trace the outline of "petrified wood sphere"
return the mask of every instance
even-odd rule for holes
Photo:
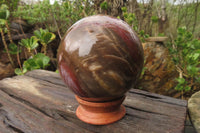
[[[59,71],[62,78],[69,88],[76,94],[81,97],[90,98],[118,97],[123,96],[129,89],[135,85],[136,81],[139,77],[143,66],[143,49],[139,40],[135,33],[130,26],[123,21],[119,19],[107,16],[97,15],[84,18],[74,24],[67,32],[63,38],[59,47],[58,54],[58,59]]]

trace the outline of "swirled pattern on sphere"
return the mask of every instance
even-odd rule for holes
[[[107,97],[116,97],[124,95],[130,88],[134,86],[136,82],[140,75],[143,65],[144,58],[143,55],[143,50],[140,41],[130,26],[120,19],[114,18],[107,16],[97,15],[84,18],[79,21],[72,26],[67,32],[63,38],[60,44],[58,52],[58,62],[60,74],[62,78],[67,85],[73,92],[79,96],[84,97],[90,98]]]

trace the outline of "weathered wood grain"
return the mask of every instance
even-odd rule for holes
[[[184,131],[184,125],[186,114],[187,101],[176,99],[146,92],[140,90],[132,89],[127,93],[127,96],[123,104],[125,105],[127,112],[124,118],[116,123],[104,126],[95,126],[84,123],[75,116],[75,111],[78,105],[74,97],[74,95],[64,84],[57,73],[41,70],[36,70],[27,73],[25,76],[16,76],[12,78],[8,78],[0,81],[0,132],[5,133],[15,132],[20,133],[42,133],[49,132],[47,133],[78,132],[97,132],[108,133],[108,132],[123,133],[180,133]]]

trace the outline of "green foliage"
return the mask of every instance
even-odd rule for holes
[[[39,53],[37,54],[33,57],[33,58],[39,69],[40,68],[45,69],[45,67],[49,65],[48,62],[49,64],[50,58],[49,57],[44,55],[45,54]]]
[[[144,75],[146,70],[147,70],[147,67],[143,67],[142,70],[140,77],[140,79],[142,79]]]
[[[100,5],[101,9],[106,10],[108,9],[108,3],[105,1],[103,1]]]
[[[39,45],[38,41],[40,41],[43,46],[45,46],[53,40],[54,40],[56,36],[52,33],[50,32],[46,29],[42,29],[34,31],[35,36],[30,37],[32,38],[22,39],[19,43],[20,45],[26,48],[30,52],[38,47]],[[37,69],[45,69],[49,64],[50,58],[44,54],[43,53],[39,53],[35,55],[32,52],[32,56],[28,60],[24,61],[23,66],[23,68],[17,68],[15,69],[15,73],[18,75],[22,75],[28,71],[29,71]],[[12,48],[15,53],[16,51],[17,50],[18,50],[17,46],[16,46],[12,44]]]
[[[34,36],[30,37],[32,38],[22,39],[19,43],[20,45],[26,47],[29,52],[31,52],[31,50],[33,50],[39,46],[38,41],[38,39]]]
[[[139,36],[141,41],[144,42],[146,41],[144,40],[150,36],[147,34],[145,34],[144,30],[140,30],[142,31],[139,31]]]
[[[16,54],[21,53],[21,50],[17,48],[19,47],[14,43],[10,43],[8,47],[10,55],[11,54]]]
[[[38,30],[34,31],[34,34],[41,43],[42,45],[46,45],[52,41],[56,38],[55,34],[54,34],[50,32],[46,29],[41,29],[40,27],[40,30]]]
[[[151,19],[152,22],[154,23],[158,22],[159,18],[156,16],[152,16]]]
[[[5,20],[9,18],[10,14],[9,9],[8,11],[8,6],[4,4],[2,4],[0,8],[0,18]]]
[[[191,87],[187,86],[188,82],[183,78],[178,78],[176,79],[178,83],[177,86],[176,84],[175,90],[180,91],[184,91],[182,90],[186,91],[190,91],[191,89]]]
[[[199,85],[200,69],[199,65],[200,63],[200,40],[194,39],[194,38],[191,32],[188,32],[185,27],[181,28],[178,28],[178,33],[177,37],[173,43],[169,43],[168,45],[169,51],[172,56],[172,58],[177,67],[178,70],[180,74],[179,78],[177,79],[178,83],[178,84],[175,89],[177,90],[186,91],[190,90],[193,86],[193,88],[198,86]]]
[[[24,75],[27,71],[27,69],[25,68],[21,70],[20,68],[16,68],[15,70],[15,74],[20,75]]]
[[[50,0],[44,0],[39,3],[40,4],[28,5],[18,6],[17,11],[13,12],[13,16],[16,17],[20,17],[23,19],[28,20],[28,23],[32,24],[36,24],[40,27],[44,27],[50,31],[51,32],[55,32],[59,30],[60,30],[62,36],[64,34],[69,27],[77,21],[86,16],[94,14],[94,7],[93,9],[91,3],[86,0],[79,0],[67,1],[63,1],[60,5],[56,0],[55,3],[51,5],[49,1]]]
[[[7,10],[8,8],[10,12],[15,11],[13,10],[17,9],[18,5],[20,0],[0,0],[0,4],[3,4],[8,5],[7,8],[8,6]]]
[[[46,50],[47,44],[48,44],[56,38],[55,34],[54,34],[50,32],[46,29],[44,30],[45,29],[42,29],[34,31],[34,33],[36,37],[41,43],[43,46],[41,51],[43,51],[46,56]]]
[[[160,37],[164,37],[166,35],[163,33],[159,33],[158,36]]]
[[[54,72],[59,73],[59,70],[58,69]]]
[[[10,13],[8,9],[7,5],[3,4],[0,6],[0,27],[3,28],[5,26],[6,22],[10,15]]]
[[[127,12],[127,8],[126,7],[123,7],[121,8],[122,12],[125,12],[123,13]]]
[[[143,42],[145,42],[145,38],[147,38],[150,36],[147,34],[145,34],[144,30],[139,30],[138,27],[138,22],[136,17],[134,13],[129,13],[127,12],[127,8],[125,7],[120,8],[122,9],[124,20],[136,31],[139,36],[140,40]]]
[[[37,69],[46,69],[44,68],[50,64],[48,64],[50,60],[50,59],[49,57],[44,55],[45,54],[39,53],[35,55],[34,54],[33,58],[27,59],[29,60],[24,61],[23,65],[23,69],[22,70],[18,68],[15,69],[15,73],[18,75],[22,75],[26,73],[28,71],[34,70]]]

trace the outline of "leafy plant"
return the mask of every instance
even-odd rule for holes
[[[178,28],[178,33],[177,37],[174,42],[168,44],[169,51],[176,66],[177,70],[179,73],[179,78],[175,79],[179,82],[175,88],[177,90],[182,91],[182,93],[183,93],[192,89],[194,89],[195,90],[200,83],[199,81],[200,77],[200,66],[199,68],[200,60],[200,40],[195,39],[190,31],[189,33],[185,27],[181,27],[183,28]]]
[[[122,9],[124,20],[136,31],[139,36],[140,40],[143,42],[145,42],[145,38],[147,38],[150,36],[147,34],[145,34],[144,30],[139,30],[138,27],[138,22],[134,13],[129,13],[127,12],[127,8],[125,7],[120,8]]]
[[[12,12],[16,9],[17,9],[18,5],[20,0],[1,0],[0,3],[0,4],[4,4],[8,6],[9,11]]]
[[[74,1],[63,0],[60,4],[56,1],[51,5],[49,0],[44,0],[39,3],[40,4],[28,5],[19,5],[17,9],[13,14],[14,17],[19,17],[28,21],[29,24],[37,24],[39,28],[40,27],[43,27],[51,32],[56,32],[56,31],[61,34],[62,37],[68,28],[77,21],[86,16],[95,14],[94,13],[94,8],[91,7],[93,6],[90,1],[86,0],[72,0]]]
[[[16,68],[15,70],[15,74],[20,75],[24,75],[27,71],[27,69],[25,67],[24,69]]]
[[[19,53],[21,53],[21,49],[19,49],[17,45],[14,43],[10,43],[8,47],[9,51],[10,54],[17,55],[17,57],[18,65],[19,65],[21,70],[22,70],[21,61],[20,60]]]
[[[101,9],[106,10],[108,9],[108,3],[105,1],[103,1],[100,5]]]
[[[192,88],[186,85],[189,83],[183,78],[178,78],[176,79],[178,83],[176,87],[175,86],[175,90],[181,91],[186,90],[184,91],[188,91]]]
[[[49,43],[54,39],[55,39],[55,35],[47,30],[45,29],[41,29],[39,30],[34,31],[35,36],[30,37],[32,38],[22,39],[19,43],[19,44],[27,49],[29,53],[33,54],[32,55],[28,60],[24,61],[23,66],[24,67],[17,68],[15,69],[15,73],[18,75],[22,75],[29,71],[37,69],[45,69],[49,64],[50,58],[44,54],[42,53],[37,53],[35,56],[32,50],[36,50],[36,49],[39,45],[38,40],[44,46],[45,46]],[[12,48],[15,53],[16,48],[17,49],[15,45],[12,45]]]
[[[18,49],[18,46],[14,43],[10,43],[8,47],[10,55],[11,54],[16,54],[21,53],[21,49]]]
[[[45,69],[45,67],[49,65],[48,62],[49,64],[50,58],[49,57],[44,55],[45,54],[39,53],[37,54],[33,57],[33,58],[39,69],[40,68]]]
[[[49,57],[44,55],[45,54],[39,53],[35,55],[34,54],[33,58],[27,59],[29,60],[24,61],[23,65],[23,69],[16,68],[15,71],[16,74],[18,75],[22,75],[26,73],[28,71],[34,70],[37,69],[46,69],[44,68],[50,64],[48,64],[50,60],[50,59]]]
[[[43,51],[46,56],[46,52],[47,44],[48,44],[56,38],[55,34],[54,34],[50,32],[46,29],[47,30],[41,29],[39,30],[34,31],[34,35],[36,36],[43,46],[42,50],[40,51]]]
[[[156,16],[152,16],[151,19],[152,22],[154,23],[158,22],[159,18]]]
[[[34,36],[30,37],[32,38],[22,39],[19,43],[20,45],[26,47],[29,53],[31,53],[31,49],[32,50],[36,49],[39,45],[38,43],[38,39]],[[32,54],[33,56],[33,53]]]
[[[150,36],[147,34],[145,34],[144,30],[140,30],[142,31],[139,31],[139,36],[141,41],[144,42],[146,41],[144,40]]]

